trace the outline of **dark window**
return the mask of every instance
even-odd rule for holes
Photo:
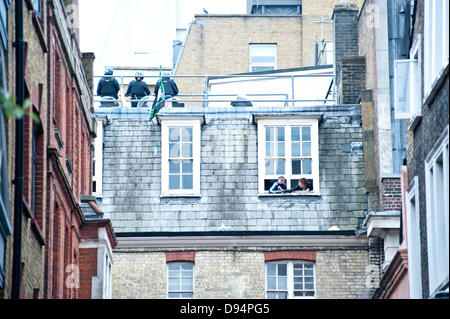
[[[273,15],[293,15],[302,14],[302,6],[300,5],[254,5],[251,11],[252,14]]]

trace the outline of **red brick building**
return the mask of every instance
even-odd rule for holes
[[[39,119],[39,123],[26,116],[24,122],[24,162],[22,248],[21,298],[71,299],[84,298],[110,298],[110,272],[103,273],[112,264],[112,251],[116,242],[110,222],[102,218],[102,214],[95,203],[95,198],[89,196],[92,192],[92,159],[96,125],[91,114],[92,96],[86,77],[78,44],[77,1],[38,1],[24,0],[24,31],[26,44],[25,55],[25,97],[30,99],[33,111]],[[0,297],[11,298],[11,288],[14,284],[12,276],[13,235],[6,236],[4,285],[0,289]],[[15,137],[14,131],[15,123],[10,118],[7,129],[8,157],[10,175],[14,175]],[[16,1],[12,1],[8,12],[10,17],[9,34],[11,47],[14,40],[14,12]],[[11,67],[8,75],[9,93],[15,94],[15,70]],[[14,213],[13,185],[10,184],[10,223],[12,224]],[[7,61],[13,67],[16,61]],[[96,257],[88,258],[89,254]]]

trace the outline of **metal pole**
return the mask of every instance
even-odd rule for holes
[[[16,144],[15,167],[15,176],[14,183],[15,187],[14,204],[14,219],[13,254],[12,288],[11,299],[20,299],[21,263],[22,225],[23,204],[22,200],[23,194],[23,167],[24,157],[23,153],[24,149],[24,123],[23,119],[16,119]],[[15,44],[16,50],[16,100],[18,105],[23,106],[24,102],[24,92],[25,87],[24,78],[24,53],[25,43],[23,37],[23,0],[16,0],[15,4],[16,24],[16,40]]]

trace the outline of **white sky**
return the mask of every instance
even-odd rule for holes
[[[168,0],[146,0],[141,8],[135,8],[127,7],[124,13],[127,17],[118,17],[117,7],[125,1],[130,1],[130,7],[132,4],[131,0],[79,0],[80,12],[80,45],[82,52],[94,52],[96,56],[96,70],[103,69],[108,63],[114,65],[131,66],[124,52],[117,52],[126,49],[133,51],[130,46],[135,46],[134,50],[137,50],[136,39],[143,39],[143,43],[151,43],[151,48],[160,51],[150,52],[156,57],[166,55],[166,61],[152,61],[156,65],[142,65],[145,66],[172,66],[166,65],[173,52],[167,52],[175,39],[175,30],[171,30],[171,34],[165,30],[151,30],[150,25],[155,26],[160,21],[167,24],[168,20],[176,20],[177,12],[169,9]],[[170,0],[178,4],[178,8],[182,8],[181,15],[186,15],[177,19],[188,22],[194,19],[195,13],[203,14],[203,7],[211,14],[245,14],[247,0]],[[172,38],[165,44],[158,46],[157,42],[162,40],[163,33]],[[134,31],[131,36],[120,31],[128,29]],[[165,17],[168,13],[171,17]],[[110,57],[115,54],[114,58]]]

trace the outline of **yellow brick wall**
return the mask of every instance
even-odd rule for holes
[[[201,24],[193,24],[180,60],[176,75],[218,75],[242,73],[249,72],[249,44],[253,43],[268,44],[277,44],[277,69],[294,68],[314,65],[315,49],[315,42],[323,39],[332,40],[332,26],[331,19],[334,7],[340,0],[304,0],[303,5],[303,12],[301,16],[267,16],[235,15],[195,16]],[[204,87],[204,79],[183,79],[176,79],[181,94],[196,94],[203,93]],[[359,8],[365,0],[355,0]],[[318,21],[331,22],[326,24],[314,23]]]

